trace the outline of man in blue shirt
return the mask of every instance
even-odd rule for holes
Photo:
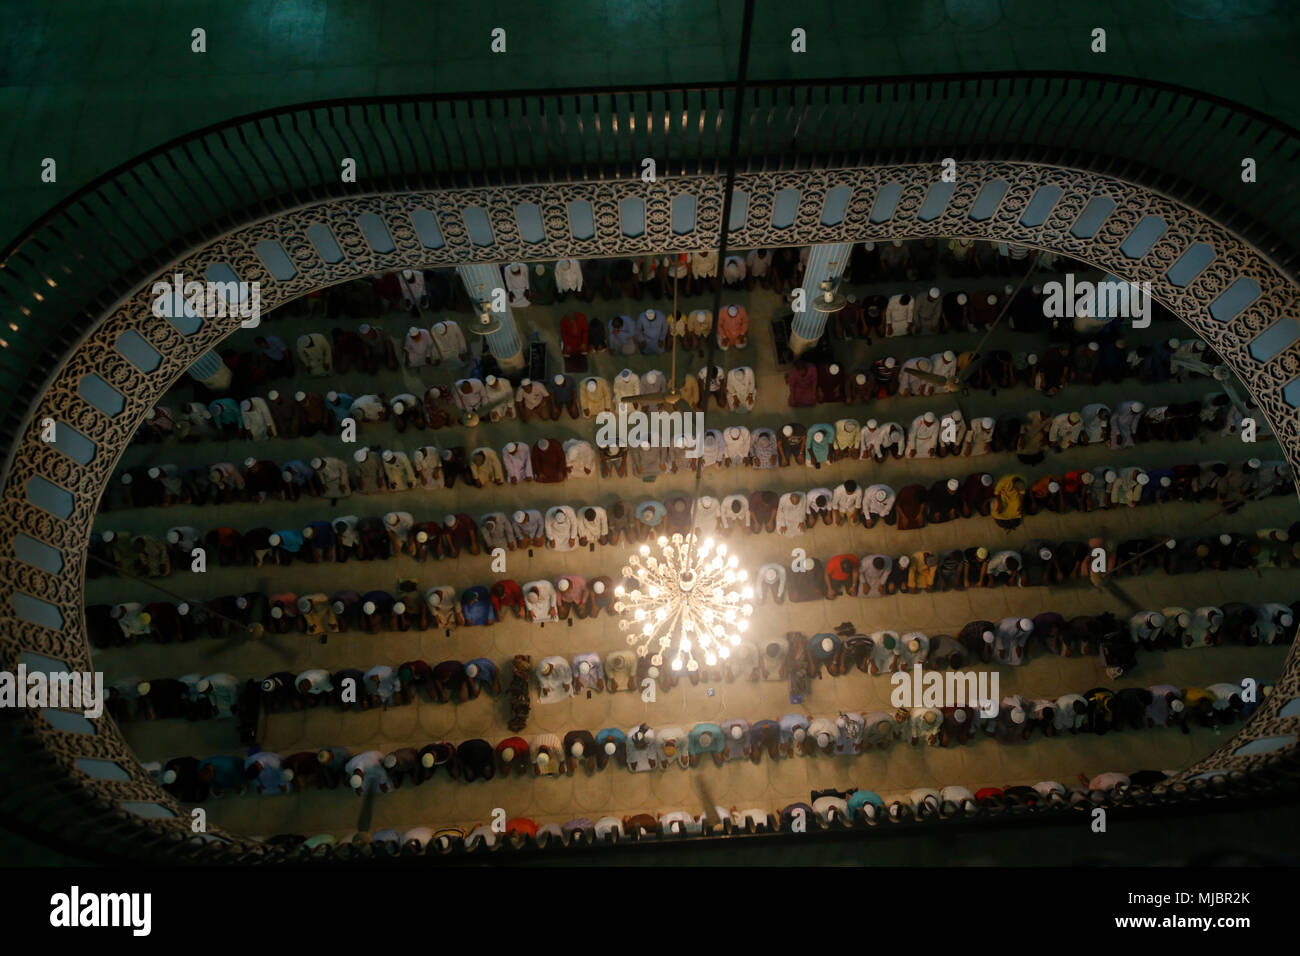
[[[224,791],[242,791],[245,785],[245,760],[232,756],[219,755],[206,758],[199,762],[198,773],[199,778],[208,783],[213,793],[218,796]]]
[[[642,538],[648,538],[662,532],[667,509],[663,503],[657,500],[652,499],[641,502],[637,507],[636,514],[638,520]]]
[[[476,698],[484,689],[494,696],[500,693],[499,672],[497,665],[488,658],[476,658],[467,663],[465,669],[465,674],[468,679],[470,698]]]
[[[609,347],[611,352],[615,354],[629,355],[636,354],[637,350],[636,334],[637,330],[636,324],[627,316],[617,316],[610,320],[609,330]]]
[[[637,321],[637,338],[640,342],[642,354],[663,354],[667,330],[667,319],[665,314],[661,311],[652,308],[642,312]]]
[[[293,564],[294,559],[300,555],[303,549],[305,539],[302,534],[292,529],[284,529],[271,534],[268,539],[268,543],[276,549],[277,563],[283,566],[289,566]]]
[[[694,726],[688,736],[689,763],[692,768],[696,766],[700,756],[707,753],[711,755],[715,765],[722,766],[725,762],[724,751],[726,744],[722,728],[715,723],[703,722]]]
[[[497,617],[487,588],[481,585],[466,589],[462,595],[462,610],[465,626],[482,626],[496,623]]]
[[[577,396],[577,387],[572,377],[566,375],[558,374],[553,378],[549,391],[557,409],[557,420],[559,409],[567,410],[570,417],[576,419],[580,417],[580,413]]]

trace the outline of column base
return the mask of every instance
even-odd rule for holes
[[[789,347],[796,358],[802,355],[816,345],[819,340],[820,336],[816,338],[806,338],[796,332],[792,331],[789,340]]]
[[[522,349],[515,351],[512,355],[503,357],[494,353],[494,357],[498,365],[504,372],[511,373],[524,370],[526,366],[524,355]]]

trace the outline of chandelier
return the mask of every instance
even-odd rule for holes
[[[622,569],[623,577],[636,582],[630,591],[620,584],[615,590],[614,611],[625,616],[618,624],[640,656],[658,668],[670,654],[672,670],[698,671],[697,651],[709,667],[730,656],[731,648],[739,644],[751,614],[753,593],[746,570],[737,570],[738,558],[709,538],[697,543],[695,535],[672,534],[671,539],[662,535],[656,540],[662,556],[654,557],[649,546],[643,544]]]

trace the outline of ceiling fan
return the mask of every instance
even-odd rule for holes
[[[688,408],[692,407],[677,385],[676,376],[676,366],[677,336],[672,326],[677,316],[677,291],[678,277],[674,274],[673,283],[673,304],[670,316],[668,334],[672,337],[671,367],[667,390],[625,396],[620,401],[625,404],[637,406],[643,405],[664,404],[672,405],[680,402]]]

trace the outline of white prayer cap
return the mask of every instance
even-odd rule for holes
[[[1145,473],[1139,473],[1136,477],[1137,483],[1142,486],[1146,486],[1149,482],[1149,476]]]
[[[136,691],[142,696],[146,696],[149,694],[151,686],[148,681],[143,681],[137,684]]]
[[[823,731],[816,735],[817,745],[823,748],[830,746],[831,741],[830,735]]]
[[[355,789],[360,788],[363,782],[363,778],[362,774],[358,772],[351,776],[349,781],[351,786]]]
[[[362,606],[362,610],[364,614],[369,615],[374,614],[376,610],[376,604],[372,601],[366,601]]]
[[[1010,715],[1012,722],[1018,725],[1024,723],[1026,715],[1022,707],[1016,706],[1011,710]]]
[[[287,482],[293,480],[293,473],[288,469],[282,470],[282,476],[283,480]]]
[[[444,523],[448,528],[453,527],[456,523],[456,516],[451,514],[447,514],[444,518]]]
[[[875,243],[872,241],[868,241],[863,243],[864,250],[869,252],[875,250]]]
[[[896,248],[902,248],[902,241],[896,239],[892,241],[892,245]]]
[[[832,363],[829,367],[828,371],[832,375],[838,375],[840,371],[839,365]]]
[[[337,392],[333,390],[327,392],[325,397],[327,402],[331,403],[335,403],[339,400],[339,396]],[[272,402],[278,398],[278,393],[272,392],[271,394]]]
[[[1095,341],[1088,342],[1087,349],[1093,352],[1099,351],[1100,347],[1099,343]]]
[[[396,766],[397,760],[395,754],[389,754],[384,757],[382,762],[384,767],[388,769],[391,769]]]
[[[561,578],[557,583],[558,590],[563,591],[567,591],[570,586],[570,581],[566,578]]]
[[[562,386],[565,380],[563,374],[558,374],[554,377],[553,381],[556,386]]]
[[[247,597],[241,596],[236,599],[236,607],[241,610],[247,609],[249,603]]]
[[[382,455],[383,461],[390,463],[395,461],[396,457],[394,451],[390,450],[385,450]]]
[[[897,563],[900,568],[906,568],[910,566],[910,557],[906,556],[902,556],[898,559]]]
[[[284,613],[282,607],[278,606],[271,608],[270,615],[273,619],[278,620],[282,618]]]
[[[1057,493],[1060,489],[1059,483],[1053,481],[1049,482],[1048,489],[1050,493]]]
[[[345,610],[345,604],[341,601],[335,601],[332,605],[332,609],[335,614],[342,614]]]
[[[866,383],[866,375],[862,373],[855,374],[855,380],[856,384],[861,385]]]
[[[1112,482],[1116,480],[1116,473],[1112,470],[1108,469],[1105,473],[1104,480],[1108,482]]]
[[[792,735],[795,742],[800,742],[806,738],[806,731],[802,728],[795,728]]]
[[[890,356],[885,358],[884,363],[886,368],[893,368],[897,365],[897,361],[894,357]]]
[[[1219,542],[1223,545],[1229,545],[1232,539],[1230,534],[1224,533],[1219,536]]]
[[[788,424],[783,426],[782,431],[783,435],[787,438],[793,436],[793,426]]]
[[[300,611],[305,613],[311,611],[312,607],[312,602],[310,598],[305,596],[298,599],[297,605]]]
[[[1090,472],[1084,472],[1080,477],[1080,481],[1084,484],[1091,484],[1095,479],[1094,475]]]
[[[770,583],[776,581],[778,576],[776,568],[764,568],[763,574],[764,580]]]
[[[549,447],[549,440],[544,438],[537,441],[537,447],[545,452]]]
[[[989,294],[986,300],[988,305],[993,305],[997,303],[997,298],[996,294]]]
[[[408,330],[408,337],[415,338],[419,337],[420,329],[412,325]]]
[[[1170,710],[1175,713],[1180,713],[1184,710],[1185,706],[1184,702],[1180,699],[1176,699],[1170,703]]]
[[[920,650],[920,644],[918,640],[912,639],[907,645],[909,652],[915,653]]]
[[[169,785],[175,783],[177,776],[175,769],[169,769],[162,774],[161,781],[164,785]]]
[[[404,269],[403,272],[403,276],[408,280],[413,279],[415,275],[414,270],[410,269]]]
[[[179,542],[180,538],[179,532],[175,530],[171,530],[166,533],[166,538],[169,543],[175,544]]]
[[[828,653],[834,649],[834,642],[832,638],[826,636],[820,643],[822,650]]]
[[[323,459],[319,457],[314,457],[310,463],[312,468],[318,470],[323,467]]]
[[[929,291],[929,297],[933,299],[939,298],[941,293],[940,289],[937,287],[932,287]]]
[[[1170,338],[1167,342],[1168,346],[1171,350],[1176,349],[1180,346],[1180,341],[1176,338]]]
[[[366,447],[362,447],[354,453],[354,459],[359,463],[364,462],[368,455],[368,450]]]
[[[607,740],[603,748],[606,754],[612,756],[617,752],[617,744],[612,740]]]
[[[1261,460],[1257,458],[1253,458],[1248,460],[1247,464],[1251,469],[1258,470],[1261,466]]]
[[[268,678],[263,680],[260,685],[263,692],[271,692],[275,687],[274,681]]]
[[[928,410],[923,416],[924,422],[928,424],[932,424],[936,422],[936,417],[934,413]]]
[[[877,420],[873,418],[868,420],[866,424],[867,429],[874,430],[878,428],[879,424]]]
[[[161,469],[157,467],[150,467],[147,472],[148,476],[152,479],[158,479],[161,474]]]
[[[884,488],[880,488],[875,491],[874,496],[877,501],[885,501],[888,497],[888,490]]]
[[[987,487],[993,485],[993,480],[991,474],[987,473],[981,474],[981,484]]]
[[[958,723],[965,723],[969,716],[966,709],[958,708],[954,710],[953,715],[954,720]]]
[[[246,399],[241,401],[240,405],[241,411],[250,411],[252,407],[250,400]]]
[[[1157,612],[1151,612],[1147,614],[1147,622],[1154,627],[1163,627],[1165,623],[1165,619],[1163,615]]]
[[[548,753],[542,752],[537,755],[536,761],[539,767],[545,768],[549,765],[550,759]]]
[[[1278,620],[1281,627],[1290,627],[1294,620],[1293,616],[1288,613],[1283,613]]]
[[[393,410],[395,414],[399,415],[403,414],[405,410],[405,406],[404,402],[398,400],[393,403]]]
[[[1042,292],[1042,286],[1039,284],[1034,284],[1032,287],[1032,293],[1039,296]]]
[[[987,630],[982,633],[982,639],[985,643],[989,644],[993,643],[995,636],[992,631]]]
[[[277,533],[272,533],[268,538],[268,542],[273,546],[277,546],[281,544],[282,540],[281,536]]]
[[[1027,357],[1028,364],[1037,364],[1038,360],[1038,357],[1036,353],[1030,353]]]
[[[946,362],[954,362],[956,358],[955,353],[950,350],[946,350],[942,355],[943,360]]]
[[[959,481],[955,478],[951,478],[946,481],[946,486],[949,492],[955,492],[959,489],[960,485]]]
[[[427,531],[422,530],[416,533],[416,538],[417,542],[422,543],[426,543],[429,537]]]
[[[1014,291],[1014,287],[1009,284],[1004,285],[1004,293],[1007,295],[1011,295]]]
[[[957,304],[961,305],[965,305],[968,301],[968,297],[966,293],[959,293],[956,298]]]
[[[406,613],[406,607],[405,603],[401,601],[396,601],[393,606],[393,612],[399,615]]]
[[[303,402],[307,398],[305,391],[299,391],[295,392],[295,400],[299,402]]]
[[[601,581],[597,581],[592,584],[592,588],[595,593],[600,594],[604,593],[605,589],[605,583]]]
[[[1028,632],[1032,631],[1033,627],[1033,622],[1028,618],[1023,617],[1018,621],[1018,626],[1021,631]]]
[[[1139,413],[1144,410],[1144,406],[1141,402],[1135,401],[1131,405],[1131,410],[1135,413]]]
[[[1046,561],[1051,559],[1053,555],[1052,551],[1045,547],[1040,549],[1038,553],[1041,560]]]
[[[526,520],[527,514],[522,510],[517,510],[513,516],[514,522],[522,524]]]
[[[497,377],[494,375],[488,374],[485,379],[485,385],[491,387],[495,385],[497,381]]]
[[[735,305],[729,305],[728,308],[728,313],[733,317],[738,314],[738,307]]]

